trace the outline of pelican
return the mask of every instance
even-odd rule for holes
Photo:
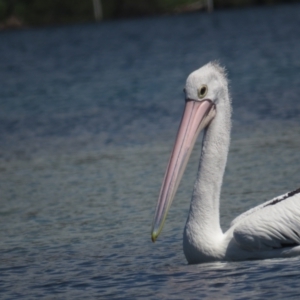
[[[183,235],[183,251],[189,264],[217,261],[235,261],[281,257],[288,257],[300,255],[300,188],[270,200],[245,212],[233,220],[228,230],[224,234],[220,226],[219,211],[219,202],[223,177],[226,164],[230,141],[231,119],[231,101],[228,90],[228,84],[225,69],[215,62],[210,62],[188,76],[185,88],[185,107],[173,150],[166,170],[157,204],[152,226],[151,238],[154,243],[163,227],[166,216],[174,197],[197,137],[202,129],[204,132],[198,173],[194,187],[188,216]]]

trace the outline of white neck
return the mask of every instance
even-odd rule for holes
[[[186,257],[189,262],[195,261],[195,255],[199,260],[201,255],[206,259],[218,256],[217,249],[218,242],[222,239],[223,234],[220,227],[219,212],[219,202],[223,177],[225,169],[230,140],[230,131],[231,123],[230,119],[231,113],[231,108],[227,92],[224,99],[218,103],[216,115],[204,134],[202,149],[198,173],[194,188],[189,214],[184,232],[184,250]]]

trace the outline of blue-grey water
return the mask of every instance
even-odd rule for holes
[[[294,189],[300,185],[300,4],[217,11],[212,14],[201,13],[140,19],[0,32],[0,299],[137,299],[141,298],[154,299],[280,299],[297,298],[300,294],[300,258],[187,265],[182,250],[182,232],[187,215],[200,152],[200,140],[196,147],[168,216],[163,232],[155,245],[150,241],[150,228],[161,182],[174,140],[184,104],[182,88],[189,73],[211,60],[217,60],[227,68],[233,102],[233,128],[230,152],[223,186],[221,204],[221,221],[224,231],[232,219],[245,210],[273,197]]]

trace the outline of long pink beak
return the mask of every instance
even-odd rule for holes
[[[164,178],[161,189],[152,226],[151,238],[154,243],[162,229],[169,209],[173,200],[179,184],[185,169],[196,140],[201,130],[207,126],[214,117],[216,112],[214,103],[211,100],[207,99],[201,101],[191,100],[187,99],[185,108],[174,146]]]

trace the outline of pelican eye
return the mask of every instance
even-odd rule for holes
[[[198,97],[201,99],[205,97],[208,91],[208,89],[207,85],[202,85],[197,91]]]

